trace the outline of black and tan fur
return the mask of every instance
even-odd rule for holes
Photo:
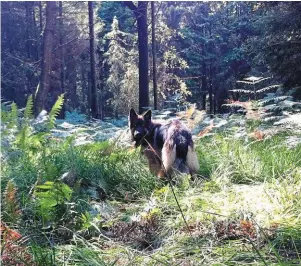
[[[147,111],[144,115],[140,116],[131,108],[129,116],[129,123],[132,139],[135,143],[135,147],[142,146],[144,154],[147,158],[149,162],[150,170],[159,176],[163,177],[173,172],[179,172],[194,175],[199,171],[199,165],[197,156],[194,150],[194,145],[190,131],[180,120],[174,120],[168,124],[164,125],[153,122],[151,118],[151,110]]]

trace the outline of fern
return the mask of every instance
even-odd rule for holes
[[[259,102],[260,107],[261,106],[264,106],[268,104],[274,103],[278,103],[285,100],[290,100],[294,99],[290,96],[277,96],[279,97],[275,97],[265,98]]]
[[[11,110],[9,114],[9,121],[8,126],[9,128],[16,127],[18,124],[18,108],[16,104],[16,103],[13,102],[11,106]]]
[[[270,90],[273,89],[281,87],[281,85],[272,85],[258,90],[255,92],[260,93],[265,92]]]
[[[28,120],[33,118],[33,98],[31,94],[28,98],[26,106],[24,112],[24,116],[25,120]]]
[[[228,104],[223,104],[222,106],[233,108],[245,108],[245,105],[242,103],[230,103]]]
[[[18,220],[20,216],[20,212],[17,200],[17,191],[15,183],[11,180],[9,180],[7,184],[6,188],[4,192],[3,203],[3,218],[5,222],[7,222],[16,223]]]
[[[63,183],[59,182],[53,182],[47,181],[41,185],[37,185],[35,188],[34,194],[36,198],[37,204],[37,213],[41,216],[44,223],[48,221],[56,219],[55,214],[56,208],[58,211],[59,205],[64,204],[70,200],[73,192],[71,188],[67,185]],[[63,214],[62,212],[59,216],[60,218]]]
[[[47,126],[48,130],[54,128],[55,124],[56,117],[58,116],[63,106],[64,100],[64,94],[61,94],[58,98],[56,102],[53,106],[49,114],[49,121]]]
[[[241,89],[232,89],[234,90],[229,90],[229,91],[237,93],[243,93],[250,94],[254,94],[254,91]]]
[[[269,114],[261,118],[261,121],[266,122],[271,122],[280,121],[278,120],[282,119],[286,117],[281,115],[279,116],[273,116],[273,113],[269,113]]]
[[[270,79],[270,77],[265,78],[259,77],[248,77],[250,78],[246,78],[243,80],[237,81],[237,83],[241,83],[245,84],[252,85],[259,83],[265,80]]]
[[[265,78],[259,77],[251,77],[247,78],[243,79],[245,80],[240,80],[236,82],[248,85],[250,86],[246,86],[250,88],[251,89],[236,89],[230,90],[231,92],[248,94],[253,95],[254,99],[256,100],[257,98],[257,94],[258,94],[270,91],[270,90],[275,89],[281,87],[281,85],[272,85],[259,89],[255,85],[265,80],[270,79],[270,77]]]
[[[27,144],[28,140],[31,135],[32,132],[30,127],[27,125],[23,125],[20,131],[16,136],[16,140],[15,142],[18,147],[22,150],[26,150],[27,146],[28,146]]]

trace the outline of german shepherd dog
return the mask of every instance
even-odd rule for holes
[[[199,165],[197,156],[194,150],[194,145],[191,132],[180,120],[174,120],[168,124],[164,125],[153,122],[151,118],[152,114],[150,109],[141,116],[136,113],[134,109],[131,109],[129,115],[129,124],[132,140],[135,144],[136,147],[142,146],[144,155],[148,158],[150,170],[159,177],[166,177],[173,173],[178,172],[193,175],[199,171]]]

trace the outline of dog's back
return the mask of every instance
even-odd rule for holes
[[[189,129],[179,120],[173,120],[170,124],[159,127],[156,135],[155,133],[155,145],[160,149],[162,149],[161,155],[162,157],[162,162],[166,172],[169,173],[172,169],[181,172],[181,173],[194,174],[199,171],[199,165],[198,160],[196,154],[194,150],[194,146],[191,133]]]

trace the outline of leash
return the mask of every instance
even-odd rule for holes
[[[167,176],[167,179],[173,195],[175,199],[176,203],[181,214],[183,220],[191,237],[193,238],[193,236],[183,212],[177,197],[174,190],[174,187],[171,180],[171,175],[169,174],[167,174],[167,172],[163,164],[162,165],[162,160],[150,143],[145,139],[145,140],[153,153],[155,154],[161,163],[162,167],[163,165],[163,170],[164,170]]]

